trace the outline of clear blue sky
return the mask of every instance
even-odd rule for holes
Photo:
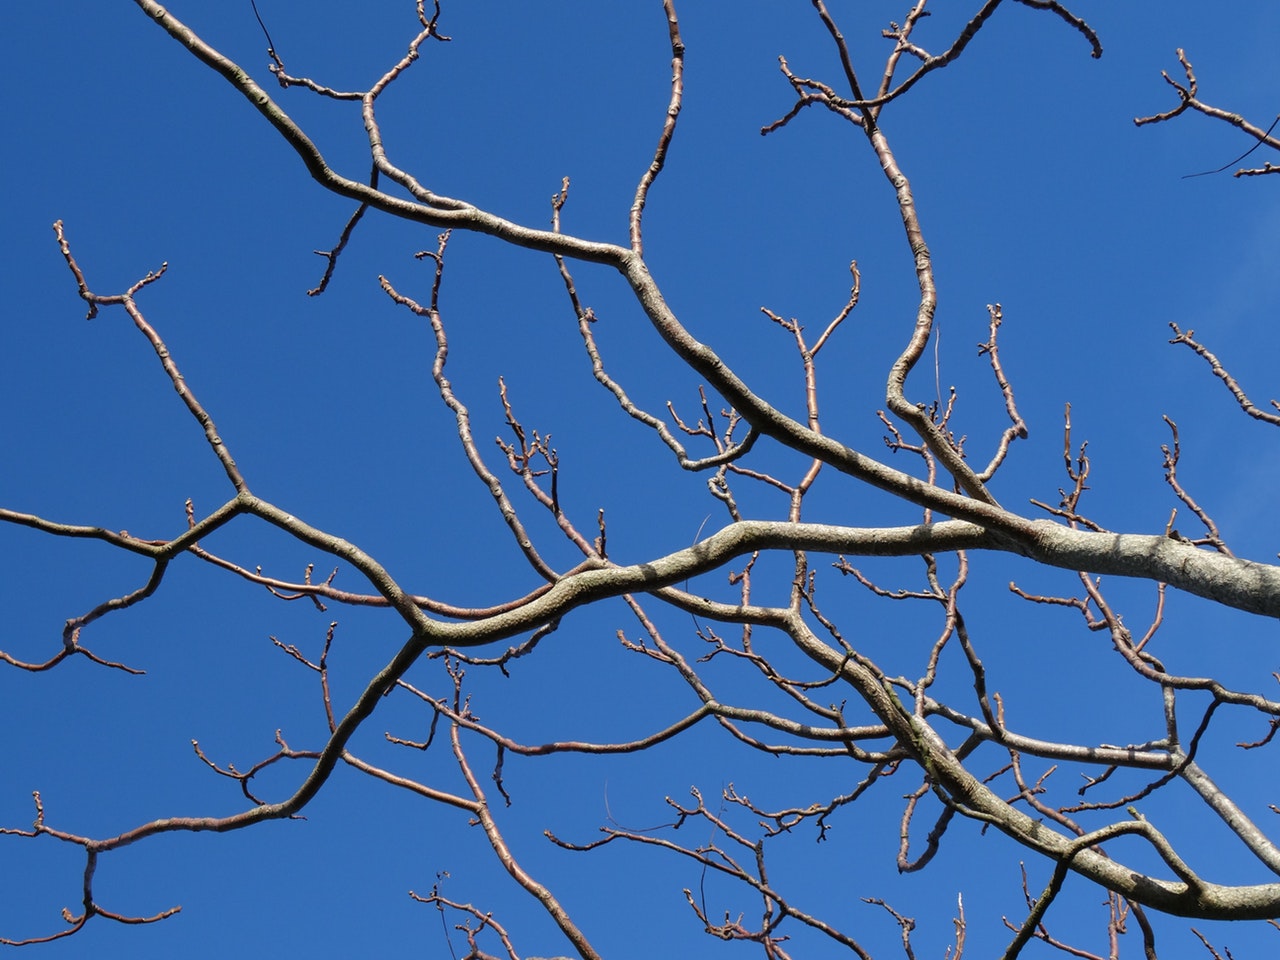
[[[368,215],[323,297],[305,297],[353,206],[322,191],[261,117],[130,3],[16,3],[6,10],[0,368],[0,507],[159,538],[181,531],[188,496],[205,512],[231,495],[224,476],[146,344],[119,309],[88,322],[49,225],[60,218],[94,291],[115,294],[167,260],[168,274],[139,298],[258,494],[370,551],[410,589],[460,604],[500,603],[537,585],[462,455],[430,376],[431,331],[378,290],[377,275],[424,299],[431,275],[411,254],[435,247],[435,231]],[[1081,2],[1107,51],[1095,62],[1082,38],[1055,17],[1006,3],[961,59],[884,112],[882,123],[914,188],[940,282],[940,386],[960,389],[959,427],[983,462],[1003,423],[999,396],[973,346],[986,339],[987,303],[1004,304],[1003,361],[1031,430],[993,486],[1007,506],[1059,498],[1064,403],[1094,462],[1086,513],[1109,529],[1160,533],[1175,503],[1160,474],[1165,413],[1182,429],[1182,478],[1241,557],[1275,558],[1280,434],[1247,418],[1191,352],[1167,345],[1169,320],[1196,330],[1260,403],[1277,394],[1279,180],[1182,176],[1222,165],[1251,145],[1239,132],[1196,116],[1139,130],[1132,117],[1172,108],[1179,45],[1195,63],[1203,97],[1267,125],[1280,108],[1280,6]],[[793,102],[776,57],[802,75],[837,83],[840,68],[807,4],[682,2],[687,95],[672,155],[646,210],[649,264],[683,322],[780,408],[802,413],[802,380],[792,344],[758,312],[761,305],[818,331],[846,299],[850,259],[862,269],[862,303],[819,361],[825,431],[873,453],[881,447],[884,372],[903,344],[915,305],[914,278],[892,195],[858,130],[815,108],[767,139],[758,132]],[[93,651],[147,671],[133,677],[76,659],[45,675],[0,669],[0,826],[27,827],[39,789],[51,827],[105,837],[161,816],[229,815],[246,801],[191,753],[195,738],[215,761],[244,769],[271,752],[276,729],[299,750],[322,743],[323,717],[315,678],[270,644],[272,634],[315,657],[334,618],[335,705],[341,710],[403,641],[404,625],[385,613],[284,603],[189,558],[175,563],[157,597],[85,630]],[[300,820],[230,834],[161,837],[103,857],[95,885],[104,907],[136,915],[182,905],[181,915],[142,929],[96,920],[76,938],[33,950],[50,957],[449,956],[439,915],[406,897],[448,870],[444,894],[496,912],[524,956],[569,952],[463,816],[341,770]],[[571,176],[566,231],[622,243],[633,186],[651,154],[668,94],[670,56],[660,3],[444,2],[443,31],[380,107],[389,151],[432,188],[523,223],[546,225],[551,194]],[[561,501],[584,530],[604,507],[613,557],[630,562],[680,549],[725,521],[722,507],[595,385],[551,259],[455,233],[442,292],[452,379],[496,468],[501,374],[526,425],[552,434],[562,462]],[[662,799],[734,785],[764,806],[807,805],[851,788],[862,769],[751,756],[705,725],[640,759],[507,761],[512,808],[497,811],[527,869],[549,882],[607,957],[759,955],[705,938],[679,892],[701,880],[689,863],[636,847],[575,856],[552,849],[540,831],[587,841],[608,817],[637,828],[669,821]],[[837,817],[826,844],[802,827],[773,853],[777,883],[882,957],[901,956],[896,925],[860,897],[881,897],[917,921],[917,955],[942,956],[957,892],[964,895],[971,958],[996,955],[1009,938],[999,918],[1022,919],[1018,859],[1041,887],[1048,867],[1003,838],[956,823],[930,869],[899,879],[893,865],[902,795],[919,782],[910,774]],[[965,614],[1016,723],[1038,736],[1134,743],[1161,735],[1158,698],[1070,613],[1031,608],[1007,594],[1010,578],[1034,592],[1073,592],[1070,574],[975,555]],[[475,712],[523,741],[641,737],[697,706],[679,680],[619,649],[614,632],[637,630],[620,603],[573,616],[506,680],[472,673]],[[0,650],[33,662],[56,653],[64,620],[143,584],[149,565],[104,547],[0,525]],[[258,2],[287,68],[339,89],[363,89],[401,55],[416,26],[412,3]],[[174,2],[171,10],[270,89],[342,172],[359,179],[369,168],[358,109],[271,83],[262,34],[248,2]],[[576,274],[613,371],[643,404],[694,416],[698,381],[669,356],[612,273],[582,266]],[[1262,692],[1275,665],[1276,627],[1171,596],[1160,649],[1183,675],[1213,674]],[[78,905],[82,854],[52,839],[0,838],[0,937],[46,936]],[[819,595],[889,672],[918,676],[938,626],[932,612],[873,602],[852,583],[823,572]],[[1210,880],[1266,881],[1186,790],[1151,805]],[[458,788],[447,752],[388,750],[381,733],[422,739],[428,718],[406,698],[390,697],[353,747],[424,781]],[[290,579],[328,559],[245,517],[205,544],[235,562]],[[1209,773],[1240,786],[1259,819],[1278,798],[1274,762],[1231,753],[1229,743],[1266,733],[1257,717],[1223,721]],[[806,519],[861,525],[912,522],[916,513],[832,476],[808,501]],[[1101,894],[1075,882],[1049,917],[1050,932],[1105,954]],[[878,34],[907,4],[833,4],[868,77],[889,47]],[[1197,924],[1239,960],[1275,954],[1274,928]],[[727,702],[777,704],[740,670],[717,662],[709,672]],[[916,35],[932,51],[946,44],[972,5],[948,3]],[[708,880],[711,915],[760,913],[747,890]],[[1151,616],[1152,588],[1112,585],[1132,628]],[[566,568],[577,560],[530,503],[521,502],[549,556]],[[1162,957],[1201,955],[1184,924],[1161,921]],[[667,637],[698,656],[689,617],[653,606]],[[885,587],[920,587],[918,562],[868,566]],[[749,517],[785,517],[782,496],[743,489]],[[303,774],[302,764],[263,775],[261,795],[281,799]],[[787,561],[766,566],[760,596],[785,590]],[[412,674],[431,693],[448,690],[438,664]],[[796,956],[837,955],[793,928]],[[798,477],[799,460],[762,451],[764,465]],[[909,392],[933,399],[932,363]],[[475,765],[487,777],[493,753],[476,744]],[[719,573],[700,588],[732,597]]]

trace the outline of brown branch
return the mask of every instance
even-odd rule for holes
[[[165,371],[186,407],[203,428],[206,438],[237,493],[246,493],[248,488],[241,474],[210,416],[191,391],[164,343],[136,306],[133,296],[143,288],[160,279],[167,268],[167,262],[156,272],[149,273],[122,294],[107,296],[96,295],[89,290],[83,274],[73,257],[64,234],[63,223],[59,219],[53,226],[63,256],[76,279],[81,297],[90,305],[89,318],[93,319],[99,306],[121,305],[153,347]]]
[[[308,296],[318,296],[326,290],[336,268],[338,259],[346,247],[357,225],[368,208],[368,203],[361,203],[350,217],[343,229],[335,246],[328,250],[316,250],[312,252],[326,259],[326,265],[322,277],[316,286],[306,291]],[[376,165],[371,171],[369,184],[370,189],[377,190],[379,171]]]
[[[493,916],[491,912],[482,912],[471,904],[465,904],[445,898],[439,892],[439,882],[433,885],[430,895],[424,897],[410,890],[409,895],[413,900],[430,905],[435,905],[440,911],[443,919],[444,908],[446,907],[467,915],[479,923],[474,929],[470,924],[470,919],[464,924],[455,925],[455,929],[463,932],[466,937],[469,949],[464,960],[499,960],[492,955],[482,952],[477,943],[477,936],[487,928],[492,929],[499,938],[509,960],[520,960],[512,941],[506,929]]]
[[[1176,336],[1168,342],[1172,344],[1182,343],[1186,345],[1209,364],[1213,374],[1221,379],[1241,407],[1249,416],[1267,423],[1280,426],[1280,414],[1273,414],[1259,408],[1253,404],[1238,383],[1223,366],[1216,355],[1194,339],[1194,330],[1182,331],[1177,324],[1171,322],[1170,326]],[[1272,400],[1269,402],[1280,412],[1280,401]]]
[[[600,956],[549,889],[536,880],[521,867],[512,854],[492,814],[484,793],[468,762],[462,747],[457,723],[450,726],[450,739],[455,759],[475,801],[472,811],[499,860],[510,875],[538,901],[584,960],[601,960]]]
[[[1165,473],[1165,479],[1180,500],[1192,511],[1205,527],[1208,535],[1198,540],[1186,541],[1196,545],[1208,545],[1227,556],[1234,556],[1221,538],[1216,524],[1182,486],[1177,476],[1177,466],[1181,456],[1180,443],[1177,426],[1168,416],[1161,417],[1169,427],[1172,435],[1173,443],[1172,451],[1167,444],[1160,447],[1164,457],[1163,465]],[[1172,529],[1172,515],[1166,535],[1174,539],[1181,539],[1177,531]]]
[[[1017,410],[1012,387],[1005,374],[999,360],[997,340],[998,329],[1003,321],[1001,304],[988,305],[990,319],[989,338],[985,344],[978,345],[979,354],[988,355],[994,376],[1003,396],[1007,413],[1012,423],[1003,433],[996,451],[987,467],[977,475],[984,482],[989,480],[1004,461],[1011,443],[1016,439],[1026,439],[1028,435],[1027,425]]]
[[[679,24],[673,0],[663,0],[663,8],[667,19],[669,40],[672,54],[672,69],[671,92],[663,126],[653,158],[637,186],[629,217],[629,230],[631,249],[638,256],[643,256],[642,217],[650,189],[663,168],[674,135],[683,97],[684,79],[684,58],[685,46],[680,34]]]
[[[1135,118],[1134,123],[1138,126],[1168,121],[1190,109],[1227,123],[1241,130],[1257,142],[1235,160],[1217,169],[1189,175],[1186,177],[1198,177],[1222,172],[1246,157],[1260,146],[1266,145],[1280,150],[1280,139],[1271,135],[1280,119],[1279,115],[1266,131],[1251,123],[1239,114],[1206,104],[1198,96],[1198,81],[1191,63],[1182,48],[1177,48],[1176,54],[1186,77],[1186,84],[1173,80],[1166,71],[1162,71],[1162,78],[1178,93],[1179,103],[1177,107],[1161,113]],[[1261,168],[1236,170],[1234,177],[1263,175],[1280,171],[1274,164],[1268,162]]]
[[[568,850],[585,851],[619,840],[659,847],[691,859],[705,867],[739,881],[761,895],[768,906],[765,923],[759,931],[751,932],[736,924],[713,925],[686,889],[686,898],[710,934],[726,939],[742,939],[760,942],[786,918],[793,918],[851,950],[863,960],[871,960],[870,956],[855,940],[821,920],[799,909],[769,884],[764,866],[762,846],[748,839],[706,807],[700,791],[693,787],[690,791],[695,800],[694,807],[685,807],[668,797],[667,802],[677,813],[676,830],[689,819],[704,821],[750,856],[754,869],[748,869],[723,848],[711,842],[695,848],[684,846],[666,838],[609,827],[601,827],[603,839],[587,844],[574,844],[563,840],[548,831],[546,835],[554,844]]]
[[[424,307],[411,298],[398,293],[385,277],[379,276],[379,283],[391,299],[429,322],[437,344],[432,374],[444,403],[454,413],[458,435],[468,461],[477,477],[488,489],[513,537],[536,572],[548,581],[555,580],[556,574],[540,556],[498,477],[487,467],[477,447],[471,430],[469,410],[457,397],[444,371],[448,355],[448,341],[438,307],[438,296],[443,275],[444,255],[449,236],[447,232],[440,235],[437,249],[434,253],[426,251],[420,253],[417,259],[430,259],[435,266],[430,305]]]
[[[39,791],[33,791],[33,798],[36,810],[36,817],[31,831],[0,828],[0,835],[6,834],[33,838],[44,835],[82,847],[87,855],[82,876],[82,914],[73,914],[69,908],[63,907],[62,916],[69,927],[53,934],[23,939],[0,938],[0,945],[13,946],[24,946],[51,942],[77,934],[93,916],[100,916],[126,925],[138,925],[159,922],[181,912],[181,906],[174,906],[149,916],[128,915],[106,909],[96,901],[93,884],[101,846],[88,838],[49,827],[46,823],[44,805]]]

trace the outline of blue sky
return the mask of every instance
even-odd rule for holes
[[[431,330],[380,292],[377,275],[424,299],[431,275],[412,253],[436,247],[435,231],[369,214],[323,296],[307,298],[352,205],[323,192],[256,112],[130,4],[20,4],[7,11],[3,311],[0,507],[157,538],[183,530],[185,499],[207,512],[231,495],[225,478],[146,344],[118,308],[88,322],[49,225],[59,218],[94,291],[115,294],[166,261],[168,274],[138,297],[259,496],[363,546],[413,590],[460,604],[497,604],[537,586],[462,453],[431,379]],[[1064,403],[1094,462],[1085,512],[1109,529],[1158,534],[1175,504],[1159,469],[1166,413],[1182,431],[1181,476],[1238,555],[1266,561],[1277,554],[1276,431],[1247,418],[1189,350],[1168,345],[1170,320],[1195,329],[1260,403],[1277,394],[1276,180],[1183,176],[1222,165],[1250,145],[1237,131],[1197,116],[1137,129],[1133,117],[1172,108],[1177,46],[1194,61],[1204,98],[1266,125],[1280,108],[1279,9],[1267,3],[1234,4],[1229,18],[1188,1],[1079,4],[1107,50],[1099,62],[1062,21],[1017,4],[1003,6],[961,59],[885,111],[881,122],[915,191],[940,283],[938,384],[959,389],[958,423],[982,462],[1004,424],[999,394],[973,346],[986,339],[987,303],[1003,303],[1002,358],[1031,431],[992,486],[1006,506],[1058,500]],[[801,368],[787,336],[760,315],[762,305],[818,331],[846,300],[850,259],[862,270],[862,301],[818,363],[825,431],[860,449],[881,450],[884,377],[915,314],[914,276],[892,196],[860,132],[815,108],[768,138],[758,132],[792,105],[778,55],[800,75],[837,81],[839,65],[807,4],[680,4],[688,59],[684,109],[670,159],[646,210],[648,262],[682,321],[781,410],[803,413]],[[73,660],[44,675],[0,670],[0,826],[27,827],[39,789],[52,827],[105,837],[158,817],[233,814],[246,801],[191,753],[194,738],[216,762],[245,768],[272,752],[277,728],[295,748],[317,748],[325,731],[317,682],[267,638],[317,654],[335,618],[334,704],[347,704],[404,640],[404,624],[378,612],[288,604],[185,557],[151,600],[85,630],[94,652],[147,671],[136,677]],[[108,909],[147,915],[181,903],[181,915],[141,929],[97,920],[46,957],[450,955],[438,913],[407,898],[447,871],[444,894],[495,912],[525,956],[568,952],[461,815],[341,769],[300,820],[235,833],[157,838],[103,857],[95,889]],[[435,190],[539,227],[564,176],[572,177],[565,231],[624,243],[630,195],[651,154],[668,94],[670,56],[660,4],[453,2],[444,4],[443,33],[379,104],[389,151]],[[551,259],[458,233],[448,247],[441,307],[450,336],[449,373],[496,468],[500,375],[524,424],[552,434],[562,462],[561,500],[583,530],[605,509],[613,558],[629,563],[680,549],[724,522],[723,508],[595,385]],[[575,856],[552,849],[540,831],[586,841],[608,817],[633,828],[670,820],[662,799],[729,784],[766,806],[805,805],[851,788],[861,769],[753,756],[705,725],[641,758],[508,760],[512,808],[497,811],[527,869],[549,882],[607,957],[753,953],[703,936],[679,890],[701,882],[689,863],[634,847]],[[838,819],[826,844],[800,829],[772,853],[775,880],[881,957],[900,956],[895,924],[859,897],[881,897],[917,921],[917,954],[942,956],[957,893],[964,894],[971,957],[995,955],[1009,939],[999,917],[1021,918],[1018,859],[1042,885],[1048,868],[1006,840],[957,823],[930,869],[900,878],[893,865],[902,800],[915,774],[888,782]],[[975,555],[964,610],[1012,716],[1036,736],[1132,743],[1160,735],[1159,701],[1069,612],[1032,608],[1008,595],[1010,578],[1033,593],[1072,592],[1071,574]],[[575,614],[506,680],[474,670],[467,678],[479,716],[524,741],[642,737],[697,705],[680,681],[619,648],[615,631],[637,629],[617,603]],[[0,524],[1,650],[33,662],[57,652],[63,621],[142,584],[149,566],[99,545]],[[416,26],[412,3],[258,2],[288,69],[344,90],[366,87],[401,55]],[[642,405],[695,417],[698,379],[670,356],[613,273],[584,265],[575,272],[610,367]],[[1171,595],[1159,648],[1183,675],[1211,674],[1268,693],[1276,626]],[[80,897],[81,853],[49,838],[0,838],[0,937],[46,936]],[[918,675],[938,627],[934,611],[878,602],[826,571],[820,596],[889,672]],[[405,697],[389,697],[355,744],[358,753],[450,790],[459,786],[447,753],[387,748],[382,732],[422,739],[429,719]],[[1265,881],[1187,790],[1151,804],[1211,880]],[[336,167],[359,179],[369,168],[358,108],[293,90],[278,94]],[[171,10],[270,89],[264,39],[248,3],[175,3]],[[204,544],[241,564],[292,580],[328,559],[244,517]],[[1260,718],[1222,718],[1211,774],[1242,789],[1261,819],[1276,798],[1274,764],[1228,746],[1266,733]],[[806,519],[861,525],[914,522],[918,511],[830,475],[806,502]],[[904,4],[832,4],[864,73],[873,76],[888,47],[878,33]],[[1048,919],[1051,932],[1105,954],[1101,894],[1075,883]],[[1275,929],[1197,924],[1239,959],[1275,951]],[[716,661],[707,671],[727,702],[778,704],[738,667]],[[945,4],[915,35],[930,50],[943,47],[972,5]],[[567,568],[578,559],[529,501],[518,501],[547,556]],[[1115,582],[1108,593],[1134,627],[1151,617],[1152,588]],[[712,916],[759,913],[746,890],[707,881]],[[693,658],[702,652],[688,616],[653,605],[663,631]],[[920,563],[901,560],[866,567],[884,586],[919,588]],[[744,515],[785,517],[784,497],[742,486]],[[261,793],[278,800],[304,775],[301,764],[264,774]],[[1181,922],[1159,923],[1170,957],[1202,950]],[[786,591],[789,560],[762,561],[761,599]],[[411,678],[438,695],[448,688],[439,664],[422,664]],[[763,467],[798,477],[799,458],[761,450]],[[933,399],[932,361],[910,381],[910,394]],[[794,929],[796,956],[836,955]],[[475,765],[487,775],[493,753],[475,744]],[[734,596],[718,573],[698,588]]]

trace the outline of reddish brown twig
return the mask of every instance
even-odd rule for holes
[[[1177,324],[1171,322],[1170,326],[1176,336],[1168,342],[1172,344],[1182,343],[1186,345],[1209,364],[1214,375],[1221,379],[1241,407],[1249,416],[1267,423],[1280,426],[1280,414],[1273,414],[1259,408],[1253,404],[1238,383],[1223,366],[1216,355],[1194,339],[1194,330],[1182,331]],[[1269,402],[1280,412],[1280,401],[1272,400]]]
[[[984,481],[990,480],[1005,458],[1012,442],[1016,439],[1026,439],[1028,435],[1026,423],[1018,413],[1012,388],[1001,366],[998,353],[997,336],[999,328],[1003,321],[1002,308],[999,303],[988,306],[990,321],[988,342],[978,345],[979,354],[988,356],[992,370],[1005,402],[1006,411],[1012,423],[1002,434],[995,453],[987,467],[977,475]]]
[[[1280,116],[1265,130],[1247,121],[1242,115],[1209,105],[1200,100],[1198,94],[1198,81],[1190,61],[1182,48],[1177,48],[1176,53],[1186,78],[1185,84],[1176,81],[1170,77],[1167,71],[1162,71],[1163,80],[1177,91],[1180,103],[1176,107],[1161,113],[1135,118],[1134,123],[1139,126],[1171,120],[1190,109],[1230,124],[1253,138],[1257,143],[1235,160],[1217,169],[1187,176],[1194,177],[1222,172],[1246,157],[1260,146],[1265,145],[1280,150],[1280,139],[1272,135]],[[1280,168],[1268,161],[1262,168],[1242,169],[1235,171],[1235,177],[1264,175],[1280,172]]]
[[[68,927],[53,934],[23,939],[0,938],[0,944],[10,946],[24,946],[52,942],[78,933],[92,917],[99,916],[121,923],[130,925],[155,923],[181,912],[181,906],[175,906],[148,916],[127,915],[106,909],[95,898],[93,883],[100,852],[104,849],[103,845],[88,838],[50,827],[45,821],[45,811],[40,791],[33,791],[33,798],[36,810],[36,817],[31,831],[0,827],[0,834],[28,837],[48,836],[83,848],[86,854],[85,866],[82,876],[82,912],[74,915],[69,908],[63,907],[62,916]]]

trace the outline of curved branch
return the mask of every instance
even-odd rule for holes
[[[237,64],[203,41],[194,31],[154,0],[135,0],[138,6],[172,37],[183,45],[198,59],[227,80],[281,135],[300,157],[313,179],[333,192],[402,218],[444,228],[461,228],[498,237],[515,245],[599,263],[616,264],[630,252],[614,244],[587,241],[522,226],[464,203],[450,209],[403,200],[341,175],[330,167],[317,146],[254,79]]]
[[[650,188],[663,168],[675,130],[682,104],[684,81],[684,58],[685,46],[680,34],[678,18],[672,0],[663,0],[663,7],[667,18],[669,38],[672,54],[672,77],[670,98],[663,126],[653,159],[637,186],[629,217],[629,231],[632,252],[643,256],[642,217]]]

